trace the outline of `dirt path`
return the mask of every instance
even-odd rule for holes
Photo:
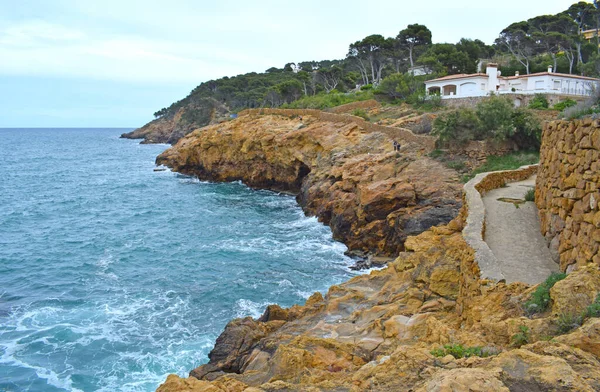
[[[517,206],[510,202],[498,200],[503,198],[512,199],[524,199],[526,192],[535,187],[535,176],[524,181],[511,183],[505,187],[493,190],[487,193],[483,198],[486,214],[486,226],[484,239],[500,263],[500,268],[508,283],[520,281],[531,284],[536,284],[542,282],[553,272],[559,272],[558,264],[553,261],[544,239],[540,232],[540,226],[537,208],[533,202],[526,202]]]

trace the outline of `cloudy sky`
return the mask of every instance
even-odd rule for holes
[[[343,58],[350,43],[371,34],[394,36],[409,23],[423,23],[432,30],[434,42],[456,42],[462,37],[477,38],[491,44],[502,29],[511,23],[539,15],[561,12],[574,2],[566,0],[505,0],[499,3],[478,0],[380,1],[328,0],[279,1],[177,0],[0,0],[0,127],[137,127],[152,119],[153,112],[185,96],[202,81],[254,71],[260,72],[272,66],[282,67],[287,62]]]

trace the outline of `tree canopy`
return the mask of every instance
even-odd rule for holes
[[[289,62],[280,67],[270,67],[262,73],[254,72],[205,82],[194,88],[186,98],[156,112],[155,117],[174,116],[179,108],[207,97],[225,104],[232,110],[259,107],[275,107],[320,94],[345,93],[356,91],[362,86],[379,86],[374,90],[396,99],[407,99],[421,88],[424,79],[451,74],[478,72],[478,66],[488,61],[498,62],[505,74],[517,71],[524,73],[545,71],[550,64],[556,72],[575,73],[591,76],[600,76],[600,59],[598,37],[586,38],[582,31],[597,31],[600,27],[599,2],[590,3],[581,1],[571,5],[568,9],[555,15],[541,15],[525,21],[516,21],[503,29],[493,44],[489,45],[478,39],[462,38],[458,43],[433,43],[432,32],[427,26],[415,23],[400,29],[396,37],[388,37],[378,34],[371,34],[350,44],[345,59]],[[419,79],[405,77],[404,73],[416,66],[421,66],[430,74]]]

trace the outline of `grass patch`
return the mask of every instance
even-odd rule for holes
[[[466,169],[466,165],[464,161],[460,160],[454,160],[446,162],[446,166],[450,168],[458,171],[462,171]]]
[[[520,326],[519,327],[519,332],[515,334],[511,337],[511,341],[512,345],[518,348],[524,345],[529,343],[530,336],[530,332],[529,327],[525,326],[526,325],[522,325]]]
[[[541,313],[547,310],[551,302],[550,294],[549,291],[557,282],[564,279],[567,275],[563,273],[552,273],[544,282],[540,284],[531,296],[529,300],[524,303],[524,310],[529,316],[536,314]]]
[[[531,201],[531,202],[535,201],[535,189],[529,189],[525,195],[525,201]]]
[[[559,334],[565,334],[577,328],[583,324],[585,317],[585,313],[581,315],[567,313],[559,314],[559,317],[557,323]]]
[[[456,359],[472,357],[473,356],[486,357],[498,354],[497,350],[493,350],[476,346],[478,347],[465,347],[460,344],[454,344],[452,345],[445,345],[441,348],[435,349],[431,351],[431,354],[436,357],[444,357],[448,355],[452,355]]]
[[[367,121],[369,120],[369,117],[367,113],[364,109],[362,109],[358,108],[360,109],[355,109],[352,111],[352,115],[360,117]]]
[[[432,151],[427,155],[430,157],[434,159],[442,157],[445,154],[444,151],[443,151],[439,149],[436,149]]]
[[[488,156],[486,162],[472,171],[468,175],[463,176],[462,180],[465,184],[467,182],[478,174],[491,171],[512,170],[518,169],[521,166],[534,164],[539,162],[539,152],[516,152],[518,153],[513,153],[502,156]]]
[[[585,310],[581,314],[569,313],[564,313],[559,315],[556,323],[558,330],[559,335],[568,333],[577,328],[581,326],[588,318],[595,317],[600,317],[600,293],[598,293],[596,297],[594,302],[587,306]]]
[[[288,109],[324,109],[338,106],[350,103],[372,99],[374,95],[372,91],[361,91],[354,93],[336,93],[332,92],[328,94],[324,93],[312,96],[306,96],[293,102],[281,106],[281,108]]]
[[[587,317],[600,317],[600,294],[599,292],[594,302],[586,308],[585,315]]]

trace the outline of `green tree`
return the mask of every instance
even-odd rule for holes
[[[372,83],[377,84],[381,79],[383,69],[388,60],[386,56],[391,41],[386,40],[382,35],[375,34],[365,37],[362,41],[357,41],[349,46],[347,58],[353,60],[361,74],[364,84]]]
[[[496,41],[496,45],[503,47],[509,51],[519,63],[525,67],[527,75],[530,73],[530,65],[532,57],[539,52],[538,51],[536,43],[529,33],[530,27],[529,23],[523,22],[513,23],[502,31],[499,37]]]
[[[456,46],[452,44],[445,43],[443,44],[434,44],[418,59],[418,63],[427,67],[432,71],[441,74],[475,73],[476,69],[476,64],[469,56],[466,52],[459,51]]]
[[[414,66],[414,59],[418,57],[419,52],[423,52],[426,47],[432,44],[432,33],[426,26],[418,24],[411,24],[405,29],[400,31],[396,39],[398,40],[400,48],[406,50],[408,54],[411,68]]]
[[[377,92],[380,93],[385,94],[392,98],[405,99],[416,91],[421,83],[415,80],[414,76],[403,74],[395,73],[383,79],[378,87]]]

